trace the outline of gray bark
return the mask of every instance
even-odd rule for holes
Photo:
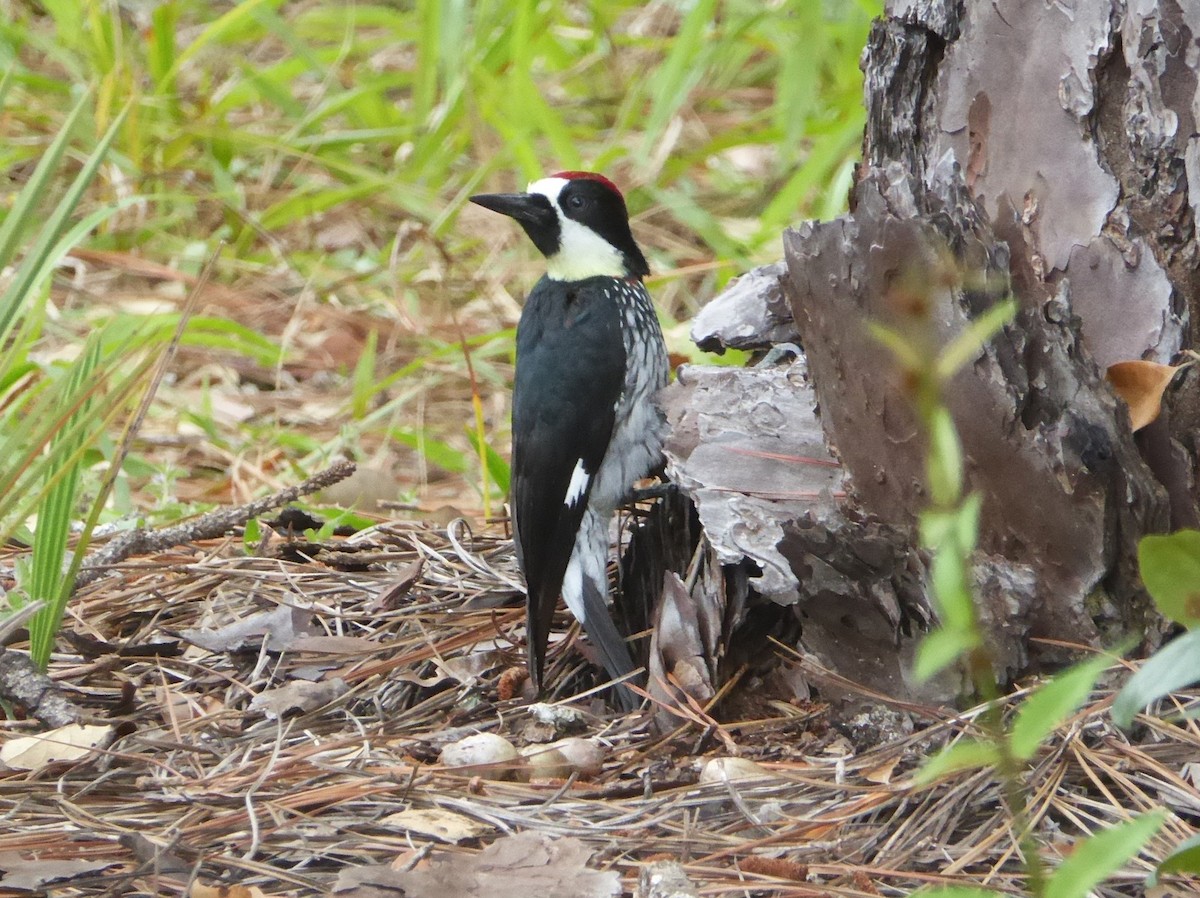
[[[897,321],[918,284],[928,322],[947,341],[990,304],[1009,294],[1019,302],[1018,318],[955,379],[948,397],[966,449],[969,485],[985,497],[977,584],[1000,664],[1009,674],[1064,656],[1029,637],[1099,645],[1147,628],[1148,604],[1137,579],[1135,549],[1140,535],[1196,519],[1194,468],[1200,401],[1181,401],[1179,414],[1142,438],[1146,466],[1121,405],[1104,382],[1104,367],[1124,359],[1168,360],[1189,345],[1200,292],[1200,250],[1194,226],[1200,206],[1200,4],[1170,0],[895,0],[873,29],[864,57],[868,119],[863,156],[848,215],[831,222],[805,224],[784,234],[786,273],[778,282],[793,312],[825,438],[843,467],[849,499],[819,507],[769,504],[749,512],[783,531],[772,547],[752,542],[743,553],[754,561],[787,557],[795,586],[772,597],[795,603],[804,624],[803,644],[837,671],[906,697],[920,693],[896,688],[913,641],[900,622],[928,615],[918,555],[912,551],[915,516],[925,504],[922,440],[888,353],[864,331],[867,320]],[[744,295],[711,309],[695,335],[698,341],[752,346],[757,332],[765,345],[792,329],[780,318],[778,296],[751,301]],[[720,521],[716,543],[732,532],[740,510],[727,492],[719,510],[692,462],[705,447],[678,438],[668,447],[675,470],[691,475],[704,523]],[[685,383],[672,394],[673,421],[695,413],[696,390]],[[850,657],[857,637],[871,638],[875,674]],[[723,401],[749,411],[757,386],[743,383]],[[874,530],[887,552],[861,553],[864,532]],[[742,439],[755,445],[769,437],[748,417]],[[836,570],[838,584],[813,572]],[[804,541],[816,524],[823,539]]]

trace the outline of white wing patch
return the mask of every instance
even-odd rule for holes
[[[579,459],[574,469],[567,490],[564,504],[569,507],[576,505],[583,498],[592,477],[586,470],[582,459]]]

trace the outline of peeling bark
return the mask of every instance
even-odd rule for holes
[[[1165,526],[1163,495],[1135,450],[1125,417],[1077,337],[1074,318],[1064,312],[1059,295],[1023,294],[1019,320],[953,381],[947,397],[963,441],[970,487],[984,495],[980,547],[1011,580],[1017,571],[1035,571],[1036,592],[1018,601],[1031,615],[1022,623],[1001,612],[991,615],[1017,637],[996,640],[1001,663],[1010,674],[1026,666],[1024,636],[1033,635],[1092,643],[1143,627],[1144,603],[1138,599],[1135,559],[1136,539],[1149,526]],[[823,410],[822,419],[864,507],[890,524],[913,527],[916,513],[927,503],[924,485],[924,448],[908,398],[886,352],[866,333],[865,322],[894,318],[895,284],[911,279],[929,286],[930,316],[944,345],[984,307],[1009,292],[1010,250],[962,200],[928,217],[914,215],[910,179],[895,167],[871,173],[856,187],[856,213],[836,222],[806,226],[785,236],[790,290]],[[940,254],[948,244],[966,272],[958,282],[945,283]]]
[[[723,353],[726,348],[749,350],[768,349],[774,345],[796,342],[799,338],[783,285],[787,270],[783,262],[755,269],[736,279],[722,295],[720,302],[712,302],[700,310],[693,322],[690,336],[701,350]]]
[[[968,484],[985,497],[977,582],[1000,664],[1010,675],[1061,656],[1030,637],[1099,644],[1146,628],[1150,608],[1136,575],[1136,543],[1142,534],[1197,520],[1195,460],[1200,442],[1200,390],[1169,395],[1162,425],[1139,440],[1149,468],[1102,373],[1113,362],[1137,357],[1166,362],[1193,342],[1192,325],[1200,308],[1200,79],[1200,5],[1178,0],[892,0],[863,53],[868,120],[850,214],[828,223],[807,223],[785,233],[785,290],[805,354],[821,431],[841,465],[851,499],[795,509],[775,496],[748,506],[746,485],[704,499],[705,490],[735,476],[728,466],[699,471],[696,463],[720,441],[702,432],[697,445],[674,445],[673,463],[697,498],[709,539],[732,544],[765,570],[755,586],[778,601],[795,602],[804,622],[803,643],[839,672],[884,689],[911,646],[901,621],[918,621],[927,605],[919,556],[911,553],[916,515],[925,504],[921,435],[886,352],[865,333],[866,320],[893,320],[913,282],[923,283],[929,325],[946,342],[989,305],[1010,294],[1019,302],[1018,318],[954,379],[949,400],[966,449]],[[766,292],[723,301],[707,313],[697,339],[764,348],[787,330]],[[774,396],[768,376],[756,371],[704,400],[737,418],[753,395]],[[860,537],[845,525],[856,520],[886,535],[887,552],[848,576],[845,559]],[[686,380],[671,394],[676,425],[696,415],[701,392]],[[750,519],[765,521],[752,552],[730,537]],[[843,584],[857,584],[857,595],[824,586],[839,563]],[[814,441],[810,434],[784,437],[783,455]],[[741,435],[761,448],[762,433],[748,425]],[[891,599],[870,598],[878,583],[890,584]],[[829,536],[804,545],[814,523]],[[786,493],[788,480],[775,478],[771,490]]]
[[[893,17],[875,27],[865,59],[867,95],[888,100],[873,104],[851,215],[831,224],[805,226],[785,236],[790,293],[829,431],[865,507],[893,524],[910,520],[922,504],[919,439],[902,397],[888,393],[877,347],[861,333],[864,318],[887,319],[895,280],[917,263],[935,285],[939,245],[948,245],[965,274],[962,281],[932,293],[933,315],[947,340],[993,298],[1011,291],[1022,307],[1018,319],[953,385],[950,401],[967,450],[970,485],[985,495],[981,551],[1036,576],[1027,629],[1031,635],[1095,643],[1144,626],[1146,605],[1135,572],[1136,539],[1168,525],[1164,491],[1138,456],[1124,414],[1102,380],[1103,367],[1126,358],[1169,360],[1183,345],[1197,286],[1196,205],[1200,184],[1188,181],[1197,142],[1200,8],[1173,2],[1043,4],[1029,0],[960,3],[892,3]],[[1007,652],[1009,669],[1020,669],[1020,653]]]
[[[918,638],[933,617],[923,591],[923,568],[906,527],[895,528],[845,502],[845,471],[828,448],[803,359],[787,365],[744,369],[684,367],[668,393],[667,410],[672,432],[665,448],[670,478],[694,500],[709,550],[727,572],[751,565],[749,585],[759,596],[794,608],[805,632],[802,649],[816,653],[848,679],[891,694],[931,701],[947,701],[959,691],[959,682],[949,677],[921,686],[907,681]],[[692,600],[705,608],[724,592],[717,566],[707,566],[691,590]],[[720,318],[728,297],[713,305],[712,321]],[[728,308],[744,308],[743,298],[734,292]],[[725,614],[726,630],[741,618]],[[742,333],[748,349],[761,345]]]
[[[814,413],[814,399],[803,364],[766,369],[681,368],[675,400],[667,411],[672,430],[666,447],[672,480],[692,496],[705,532],[721,563],[731,566],[748,557],[759,569],[750,584],[759,594],[785,605],[797,600],[799,587],[790,564],[780,551],[785,524],[805,518],[820,520],[840,513],[835,495],[843,490],[843,472],[826,447],[821,427]]]

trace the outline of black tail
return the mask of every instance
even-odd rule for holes
[[[599,652],[604,666],[610,677],[616,679],[624,677],[635,670],[627,643],[618,630],[612,618],[604,595],[591,579],[583,576],[583,598],[585,613],[583,624],[586,633]],[[613,688],[623,710],[630,711],[639,707],[641,699],[623,683]]]

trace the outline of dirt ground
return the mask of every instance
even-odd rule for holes
[[[648,712],[619,717],[587,690],[592,676],[564,616],[548,674],[554,715],[521,693],[519,630],[524,625],[511,543],[500,533],[396,523],[324,544],[275,537],[248,554],[239,540],[213,541],[123,563],[84,590],[73,605],[50,674],[86,713],[100,747],[68,762],[35,750],[0,773],[0,894],[253,896],[507,894],[606,895],[632,891],[641,865],[658,858],[679,861],[703,895],[899,895],[923,884],[984,883],[1016,894],[1019,870],[1000,790],[988,771],[963,771],[926,786],[914,785],[914,773],[934,749],[970,731],[973,714],[874,702],[874,713],[843,721],[818,701],[764,699],[764,681],[745,677],[717,707],[681,709],[675,730],[660,731]],[[1164,803],[1175,813],[1130,871],[1095,892],[1099,895],[1142,895],[1144,875],[1200,820],[1200,726],[1145,716],[1129,735],[1108,723],[1106,693],[1046,743],[1029,771],[1033,816],[1051,857],[1079,835]],[[488,769],[449,770],[438,758],[445,745],[479,732],[503,735],[520,749],[575,735],[592,741],[600,767],[531,775],[523,762]],[[44,731],[38,720],[9,724],[7,739]],[[708,762],[731,756],[757,765],[721,768]]]

